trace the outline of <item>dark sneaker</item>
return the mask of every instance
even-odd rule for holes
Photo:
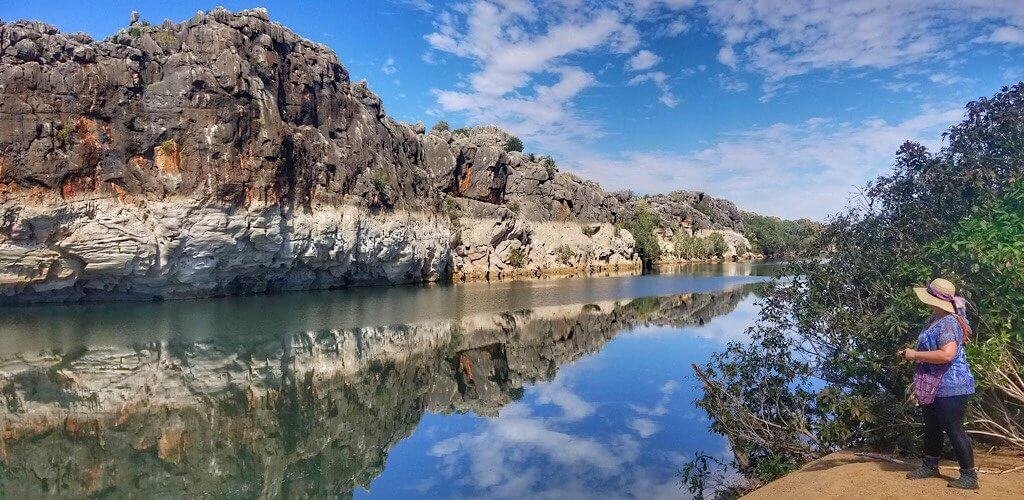
[[[979,489],[977,473],[974,469],[967,471],[961,471],[961,475],[958,479],[950,481],[947,485],[949,487],[968,490],[975,490]]]
[[[922,466],[907,473],[907,479],[919,479],[935,477],[940,477],[940,474],[938,466],[939,458],[931,457],[924,457]]]

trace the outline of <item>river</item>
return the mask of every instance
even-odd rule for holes
[[[370,288],[176,302],[40,306],[0,309],[0,431],[0,493],[10,497],[63,496],[144,496],[431,498],[473,497],[678,498],[687,494],[679,488],[678,470],[697,450],[728,457],[726,440],[708,431],[706,416],[692,404],[701,389],[689,368],[736,339],[756,315],[756,284],[775,268],[762,262],[688,266],[670,274],[505,283]]]

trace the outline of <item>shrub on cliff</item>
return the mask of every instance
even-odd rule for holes
[[[516,247],[509,250],[507,260],[508,264],[516,268],[521,268],[525,267],[526,263],[527,256],[525,251],[520,247]]]
[[[567,266],[572,264],[577,255],[568,245],[562,245],[557,247],[555,253],[558,262],[562,264]]]
[[[557,166],[555,161],[549,156],[546,156],[541,159],[541,164],[546,170],[549,176],[553,176],[557,170]]]
[[[432,131],[440,132],[441,131],[446,131],[450,130],[450,126],[446,120],[440,120],[432,127]]]
[[[660,218],[654,213],[643,207],[641,207],[633,213],[627,221],[621,226],[632,234],[635,242],[635,250],[643,262],[645,267],[648,267],[658,260],[661,254],[661,250],[654,232],[660,222]]]
[[[791,279],[775,283],[764,301],[759,321],[749,331],[751,342],[732,344],[704,367],[694,367],[706,390],[699,402],[712,419],[712,429],[729,437],[740,472],[752,472],[765,464],[784,462],[796,465],[837,448],[854,445],[905,452],[918,447],[918,408],[905,403],[913,369],[893,354],[913,343],[928,312],[909,289],[939,275],[952,279],[970,301],[974,334],[966,349],[980,387],[967,421],[970,431],[980,438],[1024,449],[1024,402],[1014,395],[1024,394],[1020,365],[1024,343],[1024,169],[1024,83],[985,99],[967,104],[967,118],[948,132],[948,146],[934,154],[910,141],[898,150],[893,174],[879,178],[867,187],[865,208],[851,208],[828,225],[812,245],[829,258],[793,263]]]
[[[521,140],[515,136],[511,136],[506,142],[504,149],[507,152],[513,152],[511,151],[521,152],[524,150],[524,146]]]

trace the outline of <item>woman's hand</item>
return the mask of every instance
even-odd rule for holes
[[[912,361],[916,360],[918,353],[916,350],[907,348],[900,351],[898,353],[899,356],[908,361]]]

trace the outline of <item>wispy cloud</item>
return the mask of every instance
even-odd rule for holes
[[[538,149],[558,155],[562,165],[602,182],[607,188],[657,192],[680,188],[701,189],[735,200],[743,207],[779,215],[821,217],[840,209],[865,181],[887,170],[900,143],[910,138],[933,144],[944,128],[958,119],[961,111],[926,100],[925,93],[939,87],[968,88],[975,82],[957,70],[971,44],[1016,44],[1024,21],[1024,2],[922,0],[837,2],[826,0],[641,0],[609,3],[585,1],[474,0],[434,10],[435,30],[424,38],[430,47],[422,59],[434,63],[444,55],[468,62],[472,69],[449,86],[432,90],[436,103],[433,113],[459,113],[470,125],[493,123],[506,128]],[[672,53],[656,47],[656,39],[701,29],[721,38],[709,54],[728,69],[708,77],[719,92],[742,93],[759,84],[762,101],[798,92],[799,76],[814,72],[845,75],[886,68],[897,76],[871,83],[920,100],[921,111],[915,115],[810,124],[794,119],[767,126],[737,127],[738,131],[709,138],[698,148],[658,147],[604,153],[593,145],[611,131],[604,122],[576,106],[582,95],[596,86],[653,86],[659,103],[670,109],[681,106],[674,84],[701,71],[713,72],[700,61],[675,61]],[[624,68],[624,77],[613,69]]]
[[[394,59],[392,56],[388,56],[384,63],[382,65],[380,69],[383,74],[387,75],[391,75],[397,72],[397,68],[396,68]]]
[[[1019,27],[1024,19],[1024,3],[983,0],[963,0],[956,2],[941,0],[865,0],[854,2],[837,2],[830,0],[707,0],[702,2],[710,21],[723,38],[723,44],[718,54],[718,61],[729,67],[742,66],[763,74],[770,80],[778,80],[820,69],[843,68],[887,68],[928,60],[947,59],[955,53],[958,42],[969,41],[977,31],[993,20],[1015,23],[996,29],[987,40],[1010,43],[1024,43],[1024,34]]]
[[[592,405],[573,393],[562,372],[553,382],[541,385],[541,391],[551,390],[537,401],[542,404],[553,403],[563,410],[561,415],[542,417],[534,414],[528,404],[519,402],[504,407],[497,418],[483,420],[475,429],[436,442],[427,453],[441,461],[440,473],[446,480],[491,498],[587,498],[620,496],[627,490],[630,497],[650,499],[679,498],[678,479],[674,473],[685,459],[678,455],[645,453],[641,440],[662,431],[662,426],[649,417],[633,418],[623,424],[620,432],[603,432],[598,436],[589,436],[583,429],[592,429],[595,422],[580,422],[585,419],[607,418],[591,413],[583,416],[578,408]],[[672,382],[661,387],[662,394],[674,391],[679,384]],[[421,490],[422,496],[431,494]],[[558,402],[573,401],[567,405]]]
[[[626,84],[630,86],[634,86],[649,82],[654,84],[660,90],[661,94],[658,101],[670,108],[677,106],[679,102],[677,98],[672,91],[671,87],[668,82],[669,76],[665,73],[661,71],[655,71],[640,74],[633,76]]]
[[[630,421],[630,427],[642,438],[648,438],[661,430],[661,426],[656,423],[652,420],[647,418],[635,418]]]
[[[1024,44],[1024,28],[1017,26],[1002,26],[993,31],[990,36],[985,39],[987,41],[996,43],[1019,44]]]
[[[887,171],[892,163],[893,154],[904,140],[915,139],[934,149],[940,147],[941,132],[963,116],[959,107],[947,109],[923,109],[919,114],[897,123],[875,118],[855,123],[816,119],[797,124],[779,123],[732,134],[706,148],[680,153],[637,151],[625,153],[619,157],[592,155],[581,158],[580,170],[612,189],[634,189],[643,192],[661,192],[673,188],[700,188],[719,196],[728,197],[746,209],[787,217],[824,217],[841,209],[865,181]]]
[[[598,138],[604,133],[600,124],[583,118],[576,112],[573,103],[580,93],[597,84],[597,77],[572,60],[577,56],[596,53],[619,58],[634,71],[652,69],[662,58],[647,49],[635,52],[641,41],[637,23],[657,13],[675,12],[693,6],[692,0],[636,0],[622,3],[560,2],[545,4],[542,12],[533,2],[522,0],[496,1],[476,0],[447,9],[437,16],[437,29],[425,37],[432,50],[470,60],[476,69],[463,80],[464,88],[434,89],[433,93],[442,111],[464,113],[471,123],[495,123],[547,150],[560,151],[573,144]],[[665,79],[661,79],[659,101],[670,108],[678,104]],[[536,83],[541,75],[558,79],[552,84]]]
[[[748,83],[733,75],[722,73],[716,76],[716,80],[719,86],[725,91],[733,93],[743,92],[748,89]]]
[[[398,3],[412,8],[420,11],[429,13],[433,11],[433,5],[427,0],[392,0]]]

